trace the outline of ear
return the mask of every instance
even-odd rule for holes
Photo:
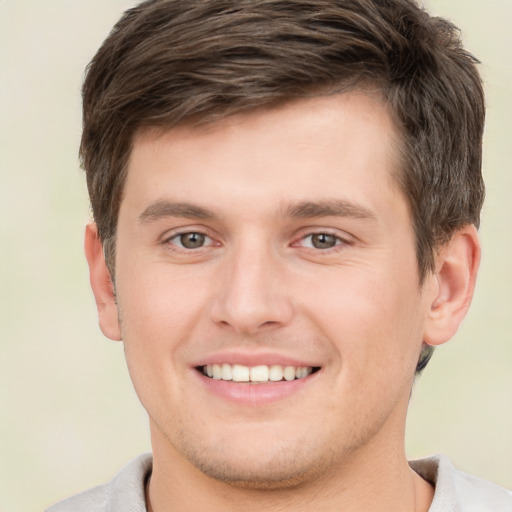
[[[480,259],[480,246],[476,226],[468,225],[456,232],[448,243],[441,248],[436,257],[436,271],[431,278],[438,281],[430,300],[430,309],[427,314],[424,336],[424,342],[429,345],[439,345],[446,342],[454,336],[467,312],[473,296]]]
[[[94,294],[98,312],[99,322],[100,328],[105,336],[113,340],[117,341],[121,340],[121,331],[118,318],[118,312],[114,287],[111,276],[105,261],[102,244],[99,237],[96,224],[92,223],[86,226],[84,247],[90,275],[90,283]]]

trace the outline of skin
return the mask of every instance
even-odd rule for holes
[[[320,510],[427,511],[432,498],[432,487],[408,468],[403,446],[406,414],[415,368],[423,341],[434,345],[445,342],[454,334],[470,303],[480,256],[475,227],[462,228],[436,255],[436,269],[420,286],[411,217],[407,201],[397,185],[399,136],[386,107],[380,99],[356,92],[298,101],[276,109],[235,116],[208,127],[180,127],[164,133],[149,129],[135,137],[118,222],[115,296],[94,224],[87,228],[86,248],[102,331],[110,338],[123,340],[131,378],[150,419],[154,462],[147,507],[153,510],[262,510]],[[291,358],[320,369],[289,394],[269,401],[260,400],[257,387],[254,400],[241,402],[212,391],[194,366],[217,355],[248,358]],[[205,235],[203,245],[191,250],[182,246],[184,232]],[[319,234],[329,234],[333,247],[317,247]]]

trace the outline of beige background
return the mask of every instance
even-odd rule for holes
[[[124,366],[122,345],[105,340],[99,331],[82,251],[83,228],[89,217],[84,179],[76,161],[80,131],[79,90],[84,67],[123,9],[134,4],[127,0],[0,0],[0,292],[0,512],[26,512],[40,510],[58,499],[107,480],[126,461],[150,447],[145,415],[134,394]],[[481,232],[485,252],[480,279],[471,313],[455,340],[438,350],[429,368],[417,385],[412,402],[407,442],[410,458],[441,451],[449,454],[459,467],[512,488],[512,220],[511,123],[512,113],[511,0],[428,0],[432,10],[453,20],[462,28],[467,46],[482,60],[488,96],[485,166],[488,191]]]

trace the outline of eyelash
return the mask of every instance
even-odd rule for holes
[[[189,230],[175,233],[165,238],[162,243],[167,246],[176,251],[189,252],[187,253],[198,251],[198,250],[214,246],[222,245],[206,232],[199,230]],[[293,247],[302,247],[308,250],[319,252],[328,253],[339,250],[344,246],[351,245],[350,241],[330,231],[325,230],[323,231],[311,232],[301,237],[290,245]],[[201,237],[208,242],[197,247],[185,247],[183,244],[183,237],[194,235]],[[334,239],[334,246],[321,248],[314,246],[313,237],[320,237],[322,236],[328,237]],[[310,240],[309,244],[305,246],[305,240]]]
[[[298,241],[293,243],[292,246],[300,246],[308,250],[311,250],[316,252],[327,253],[340,250],[346,246],[351,245],[350,241],[334,233],[327,230],[323,230],[307,234],[299,238]],[[330,247],[319,248],[314,246],[313,237],[319,237],[322,236],[329,237],[334,239],[334,245]],[[305,245],[305,241],[309,239],[310,241],[309,245]]]
[[[163,241],[163,245],[173,246],[177,247],[177,250],[188,252],[197,250],[205,247],[209,247],[215,245],[215,240],[210,236],[206,233],[199,230],[191,230],[172,234],[171,236],[166,237]],[[196,248],[192,248],[184,247],[181,238],[189,235],[197,235],[201,237],[210,241],[207,245],[202,245]],[[173,240],[178,240],[179,242],[173,242]]]

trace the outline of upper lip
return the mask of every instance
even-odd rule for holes
[[[251,367],[263,365],[276,365],[300,367],[319,367],[321,365],[314,361],[307,359],[300,359],[286,355],[273,352],[268,352],[250,353],[238,351],[226,351],[211,354],[202,358],[192,365],[194,367],[199,367],[211,364],[220,364],[225,363],[233,365],[236,364]]]

